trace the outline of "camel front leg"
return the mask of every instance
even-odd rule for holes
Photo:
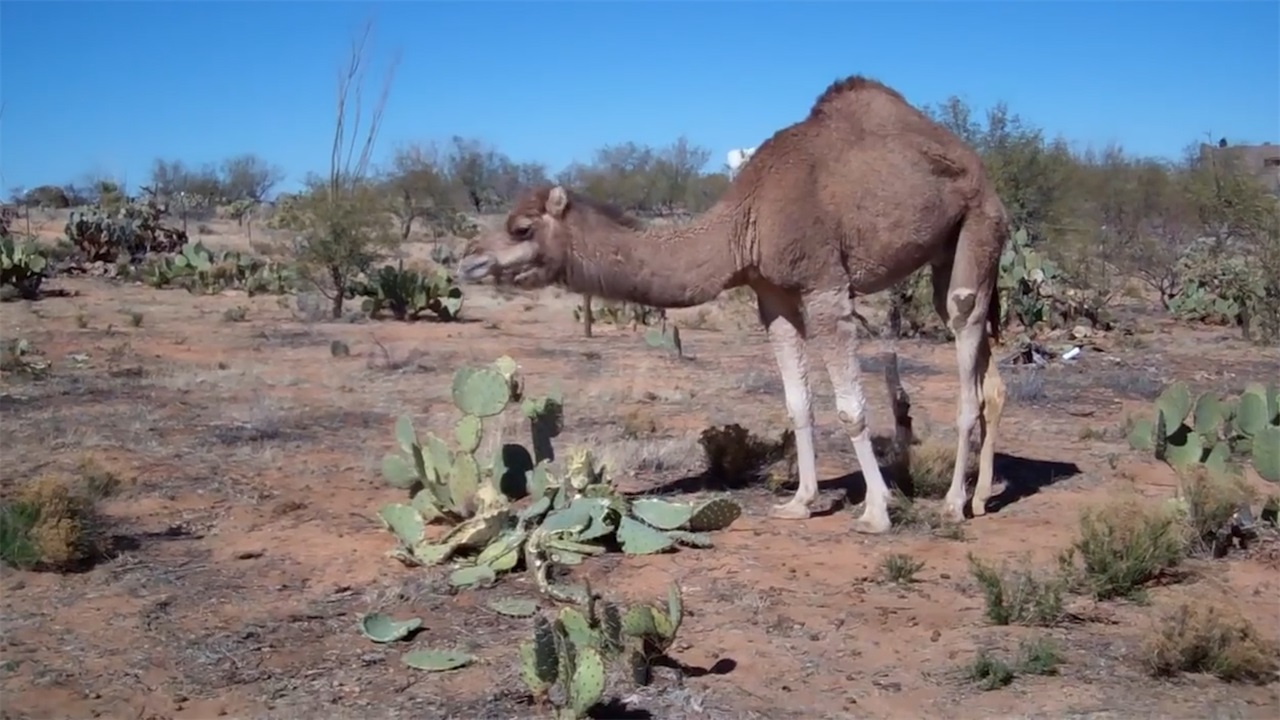
[[[767,329],[782,378],[787,409],[794,428],[799,480],[796,495],[787,503],[773,506],[769,516],[782,519],[807,519],[810,515],[810,505],[817,496],[816,462],[813,438],[813,419],[808,373],[808,357],[798,299],[790,298],[780,291],[764,292],[757,291],[761,321]]]
[[[846,292],[814,294],[807,302],[809,329],[812,340],[820,349],[832,383],[839,420],[851,438],[866,487],[864,510],[852,527],[857,533],[880,534],[891,530],[891,521],[888,511],[888,490],[871,443],[871,435],[866,415],[866,402],[858,358],[859,345],[857,316],[852,300]]]
[[[978,475],[971,504],[974,517],[985,515],[987,503],[991,496],[994,473],[994,463],[996,436],[1006,400],[1007,392],[994,359],[989,352],[986,357],[985,377],[982,386],[982,393],[984,400],[979,422],[979,426],[982,432],[982,441],[979,459]]]

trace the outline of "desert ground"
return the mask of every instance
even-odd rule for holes
[[[486,604],[494,598],[527,597],[552,610],[526,573],[505,574],[492,588],[458,591],[447,583],[448,568],[409,568],[386,556],[394,541],[375,515],[380,505],[404,499],[379,476],[396,417],[408,413],[420,430],[448,431],[455,416],[448,390],[454,368],[510,355],[519,362],[530,391],[563,393],[566,425],[556,448],[590,447],[621,488],[679,496],[704,494],[698,433],[709,425],[736,422],[765,437],[789,426],[774,358],[749,306],[734,298],[669,314],[684,334],[685,360],[654,351],[634,332],[602,323],[585,339],[570,310],[578,297],[553,291],[500,295],[488,288],[468,288],[462,322],[327,321],[304,316],[295,297],[191,294],[93,278],[56,278],[47,284],[66,295],[0,305],[0,333],[26,339],[51,366],[40,378],[7,372],[0,387],[1,494],[35,474],[95,471],[119,481],[101,506],[120,549],[116,557],[78,574],[4,570],[0,586],[0,716],[17,718],[521,718],[550,716],[532,705],[518,676],[515,646],[530,633],[530,620],[495,615]],[[996,492],[988,513],[947,532],[907,522],[886,536],[857,535],[850,528],[863,485],[851,442],[840,427],[825,374],[814,373],[821,499],[813,519],[770,520],[767,508],[792,493],[758,484],[730,491],[744,513],[707,548],[636,557],[610,553],[572,569],[599,591],[627,600],[657,600],[678,581],[688,613],[671,655],[684,669],[663,669],[648,687],[612,686],[596,718],[1048,718],[1079,717],[1272,718],[1280,716],[1280,683],[1229,683],[1201,673],[1156,679],[1144,667],[1141,650],[1164,614],[1190,600],[1241,614],[1270,642],[1280,641],[1280,546],[1270,534],[1219,559],[1188,558],[1181,572],[1133,601],[1069,594],[1063,618],[1047,627],[990,624],[967,557],[1050,570],[1079,534],[1081,510],[1132,497],[1154,506],[1173,498],[1178,480],[1170,468],[1129,449],[1122,429],[1127,415],[1146,413],[1163,386],[1174,379],[1225,392],[1280,376],[1280,350],[1247,345],[1228,329],[1182,327],[1133,302],[1121,331],[1093,338],[1074,361],[1002,368],[1010,396],[999,435]],[[873,428],[888,432],[892,421],[880,372],[886,350],[897,351],[917,425],[942,438],[953,437],[957,379],[950,342],[867,340],[863,360]],[[1048,675],[1025,672],[990,690],[970,676],[980,650],[1012,659],[1024,641],[1055,641],[1062,659]],[[423,619],[423,630],[407,642],[379,645],[360,636],[356,619],[371,611]],[[403,666],[399,656],[414,647],[461,648],[480,660],[453,672],[429,673]],[[248,249],[248,240],[227,224],[200,239],[211,247]],[[911,578],[890,581],[883,569],[897,553],[922,563]],[[331,353],[334,339],[348,344],[349,357]],[[1277,489],[1249,473],[1261,495]],[[38,229],[45,238],[58,234],[52,221]]]

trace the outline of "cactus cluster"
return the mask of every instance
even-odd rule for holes
[[[431,312],[441,321],[457,320],[462,307],[462,289],[453,283],[453,279],[445,269],[437,267],[429,276],[404,267],[402,260],[397,266],[386,265],[367,278],[353,280],[347,290],[350,295],[363,297],[362,310],[372,318],[377,319],[383,309],[389,310],[395,319],[400,321],[417,320],[423,313]]]
[[[1021,228],[1012,233],[1000,260],[997,292],[1001,293],[1002,325],[1016,317],[1022,327],[1031,333],[1040,327],[1061,328],[1084,320],[1096,327],[1108,327],[1108,322],[1103,316],[1103,303],[1101,297],[1070,286],[1070,279],[1048,258],[1043,256],[1033,248],[1026,230]]]
[[[114,212],[102,208],[83,212],[72,212],[65,228],[65,235],[78,249],[88,263],[116,263],[122,261],[137,263],[150,253],[170,253],[178,251],[188,240],[185,231],[163,225],[161,221],[165,208],[152,197],[141,203],[127,203]]]
[[[557,707],[556,718],[575,719],[587,717],[589,709],[600,701],[604,693],[606,668],[611,663],[624,663],[635,685],[648,685],[653,660],[665,655],[673,643],[683,618],[683,604],[679,587],[672,583],[665,604],[639,604],[626,609],[607,601],[599,601],[588,589],[584,612],[572,607],[562,607],[554,621],[540,615],[536,618],[532,638],[519,646],[520,674],[536,703],[551,699],[551,691],[558,686],[563,699]]]
[[[1280,292],[1280,283],[1266,274],[1265,266],[1249,258],[1226,256],[1211,244],[1197,244],[1178,261],[1177,273],[1183,282],[1177,293],[1168,300],[1168,308],[1175,315],[1184,320],[1239,327],[1245,339],[1273,337],[1264,325],[1274,314],[1275,294]]]
[[[45,277],[49,262],[47,257],[34,242],[19,243],[12,235],[5,233],[0,236],[0,287],[13,287],[22,299],[36,299],[39,295],[39,289]]]
[[[296,273],[293,268],[278,262],[233,251],[215,253],[197,241],[186,244],[172,256],[163,255],[150,258],[141,270],[142,279],[152,287],[161,288],[176,284],[193,293],[216,293],[229,288],[244,289],[251,296],[259,294],[285,294],[297,287]]]
[[[1225,399],[1207,391],[1193,400],[1186,382],[1176,382],[1167,387],[1156,400],[1154,417],[1139,419],[1132,424],[1128,434],[1128,442],[1133,449],[1154,452],[1155,457],[1179,469],[1202,465],[1211,473],[1221,476],[1233,471],[1230,465],[1233,455],[1247,456],[1259,475],[1270,482],[1280,482],[1280,392],[1274,382],[1268,386],[1251,382],[1236,399]]]
[[[397,421],[396,438],[401,451],[383,459],[383,474],[389,484],[411,491],[411,502],[386,505],[378,516],[401,542],[391,554],[405,564],[433,566],[452,561],[457,565],[450,582],[461,587],[489,584],[523,562],[543,592],[559,601],[583,602],[582,588],[552,584],[550,569],[556,565],[575,565],[616,545],[629,555],[664,552],[678,546],[711,547],[709,532],[727,527],[741,515],[740,506],[725,497],[695,503],[670,502],[654,498],[630,499],[615,489],[587,450],[577,450],[566,459],[562,478],[552,468],[551,438],[559,432],[563,410],[559,399],[526,397],[515,361],[505,356],[488,367],[463,367],[454,374],[451,396],[462,415],[455,428],[458,450],[452,452],[444,441],[429,434],[420,441],[408,417]],[[515,443],[504,444],[487,462],[478,459],[484,419],[496,417],[517,403],[529,421],[535,452]],[[428,539],[425,528],[434,520],[457,523],[439,539]],[[528,504],[518,511],[512,504],[522,494],[528,495]]]

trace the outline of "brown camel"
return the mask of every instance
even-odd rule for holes
[[[725,290],[747,284],[757,295],[759,316],[768,333],[782,375],[786,404],[794,427],[800,481],[794,498],[770,511],[775,518],[803,519],[817,494],[807,345],[815,345],[833,384],[839,418],[852,440],[867,486],[864,514],[854,524],[858,532],[879,533],[889,530],[888,491],[872,450],[857,357],[858,337],[853,297],[883,291],[928,263],[932,266],[934,307],[955,332],[960,386],[957,417],[958,448],[945,510],[955,521],[964,519],[965,475],[974,429],[980,437],[979,473],[971,508],[981,516],[991,493],[995,438],[1006,392],[990,355],[989,332],[998,343],[997,264],[1009,231],[1006,211],[974,150],[909,104],[899,93],[873,80],[854,75],[828,86],[804,120],[778,131],[760,147],[713,208],[682,227],[647,228],[620,211],[559,186],[530,189],[519,198],[501,230],[481,238],[459,267],[464,282],[480,282],[487,277],[529,288],[557,284],[579,293],[670,308],[707,304]]]

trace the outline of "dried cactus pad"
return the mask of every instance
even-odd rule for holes
[[[452,385],[452,398],[456,406],[464,413],[483,418],[500,414],[509,402],[511,391],[509,381],[495,368],[467,368],[463,367],[455,373]]]
[[[499,614],[510,617],[524,618],[533,616],[537,610],[537,604],[531,600],[515,598],[509,598],[505,599],[496,599],[487,604],[491,609]]]
[[[359,629],[363,635],[374,642],[381,643],[393,642],[403,639],[416,630],[422,627],[422,621],[419,617],[403,621],[397,621],[381,613],[361,614],[358,621]]]
[[[741,507],[734,501],[728,498],[717,498],[705,502],[695,508],[687,524],[687,528],[693,532],[705,532],[725,529],[741,516]]]

